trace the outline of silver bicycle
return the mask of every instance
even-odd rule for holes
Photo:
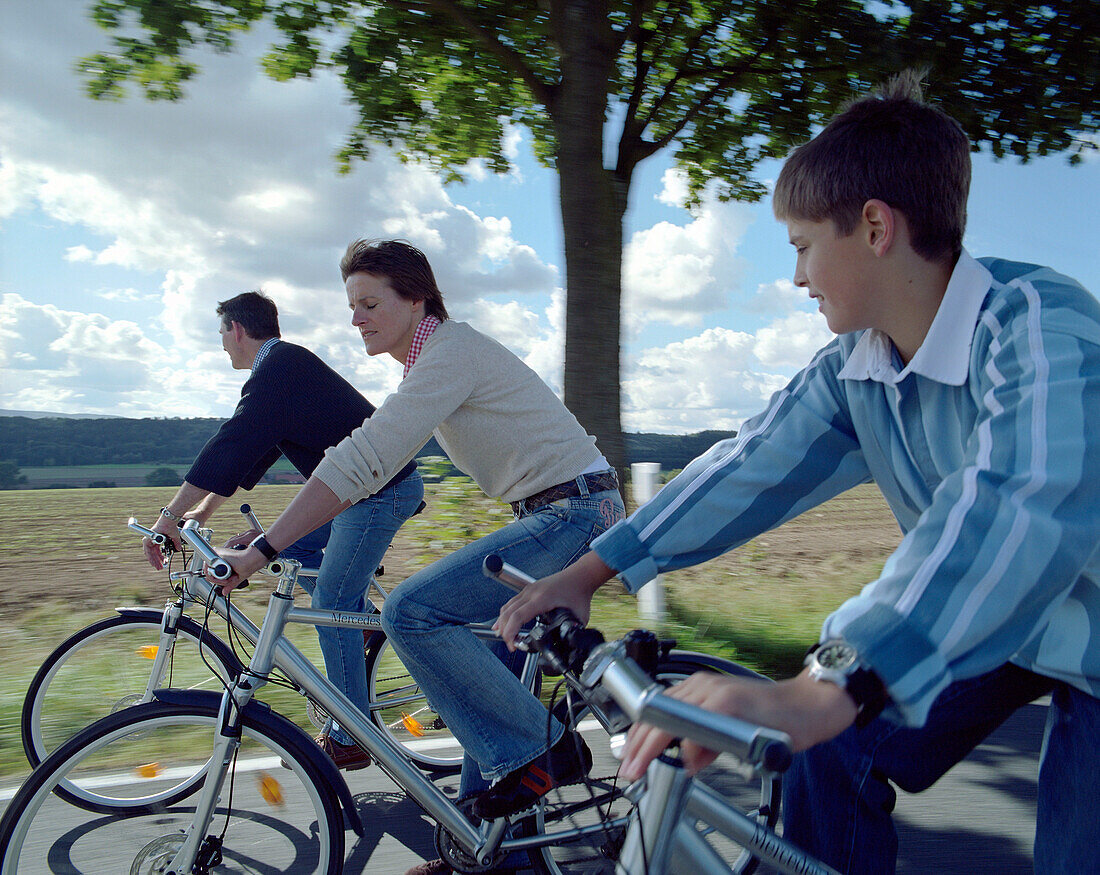
[[[612,774],[567,787],[519,815],[484,824],[468,817],[463,805],[448,798],[412,760],[408,750],[352,704],[282,634],[287,622],[332,623],[332,614],[294,607],[292,598],[298,567],[290,561],[272,563],[267,570],[279,574],[250,662],[221,694],[198,690],[158,690],[151,702],[135,705],[100,719],[52,752],[17,792],[0,822],[1,871],[102,872],[129,868],[131,872],[339,872],[344,862],[345,825],[360,832],[359,813],[342,774],[303,730],[253,697],[277,670],[334,717],[372,756],[377,764],[437,823],[436,847],[458,871],[482,872],[514,853],[525,853],[541,872],[591,872],[612,866],[634,805]],[[642,648],[656,676],[668,683],[705,668],[723,667],[722,661],[690,653],[662,653],[652,640]],[[566,698],[554,705],[554,712],[567,723],[598,735],[606,748],[619,730],[585,702]],[[54,793],[63,782],[110,800],[110,816],[88,820]],[[770,826],[778,815],[778,781],[768,774],[747,790],[756,797],[754,818]],[[210,577],[224,579],[230,570],[191,523],[182,534],[208,563]],[[728,850],[733,871],[751,872],[755,859],[737,847]],[[538,656],[529,653],[523,674],[530,680],[538,674]],[[487,627],[474,629],[481,637],[495,637]],[[737,674],[746,670],[727,662],[723,665]]]
[[[228,641],[239,640],[254,647],[260,630],[239,608],[226,600],[203,574],[205,560],[200,552],[183,555],[184,569],[168,572],[174,593],[162,610],[121,606],[113,616],[99,620],[69,636],[43,662],[28,685],[21,712],[20,729],[24,751],[32,768],[79,730],[105,715],[151,700],[158,688],[219,690],[242,671],[243,661]],[[462,762],[462,749],[399,660],[381,629],[377,611],[363,614],[342,614],[328,625],[363,629],[371,719],[408,749],[411,759],[423,768],[443,774],[457,772]],[[110,811],[115,806],[110,793],[81,790],[64,782],[57,792],[90,810]],[[310,699],[306,711],[316,727],[326,729],[328,716]],[[165,547],[171,543],[163,536],[139,525],[131,518],[129,528]],[[240,508],[252,529],[262,528],[247,504]],[[370,587],[384,600],[385,592],[377,581],[381,568],[371,578]],[[318,570],[301,568],[297,577],[316,576]],[[210,628],[214,622],[226,631],[221,637]],[[213,535],[209,529],[198,529],[207,542]]]

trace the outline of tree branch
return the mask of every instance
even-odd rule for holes
[[[537,101],[548,108],[552,108],[555,92],[554,86],[542,80],[526,62],[521,54],[500,41],[492,31],[482,26],[451,0],[389,0],[393,5],[402,6],[408,9],[427,8],[445,16],[465,31],[497,58],[526,84]]]

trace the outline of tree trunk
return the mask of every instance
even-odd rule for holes
[[[555,6],[558,42],[562,50],[562,75],[552,112],[558,144],[557,160],[563,227],[566,274],[566,336],[564,381],[565,403],[588,431],[596,436],[602,452],[622,476],[627,464],[620,414],[620,318],[623,227],[629,182],[603,167],[603,130],[608,82],[612,67],[606,3],[595,0],[567,0]]]

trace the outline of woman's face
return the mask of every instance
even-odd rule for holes
[[[399,362],[405,363],[416,328],[424,313],[424,301],[412,301],[402,298],[393,290],[387,277],[360,272],[351,274],[345,283],[349,307],[352,312],[352,323],[361,333],[368,355],[374,356],[388,353]]]

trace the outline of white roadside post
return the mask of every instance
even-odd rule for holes
[[[657,483],[661,464],[652,462],[640,462],[631,464],[631,477],[633,498],[637,507],[650,500],[658,491]],[[643,586],[638,593],[639,613],[643,619],[654,622],[663,622],[666,617],[665,597],[660,575]]]

